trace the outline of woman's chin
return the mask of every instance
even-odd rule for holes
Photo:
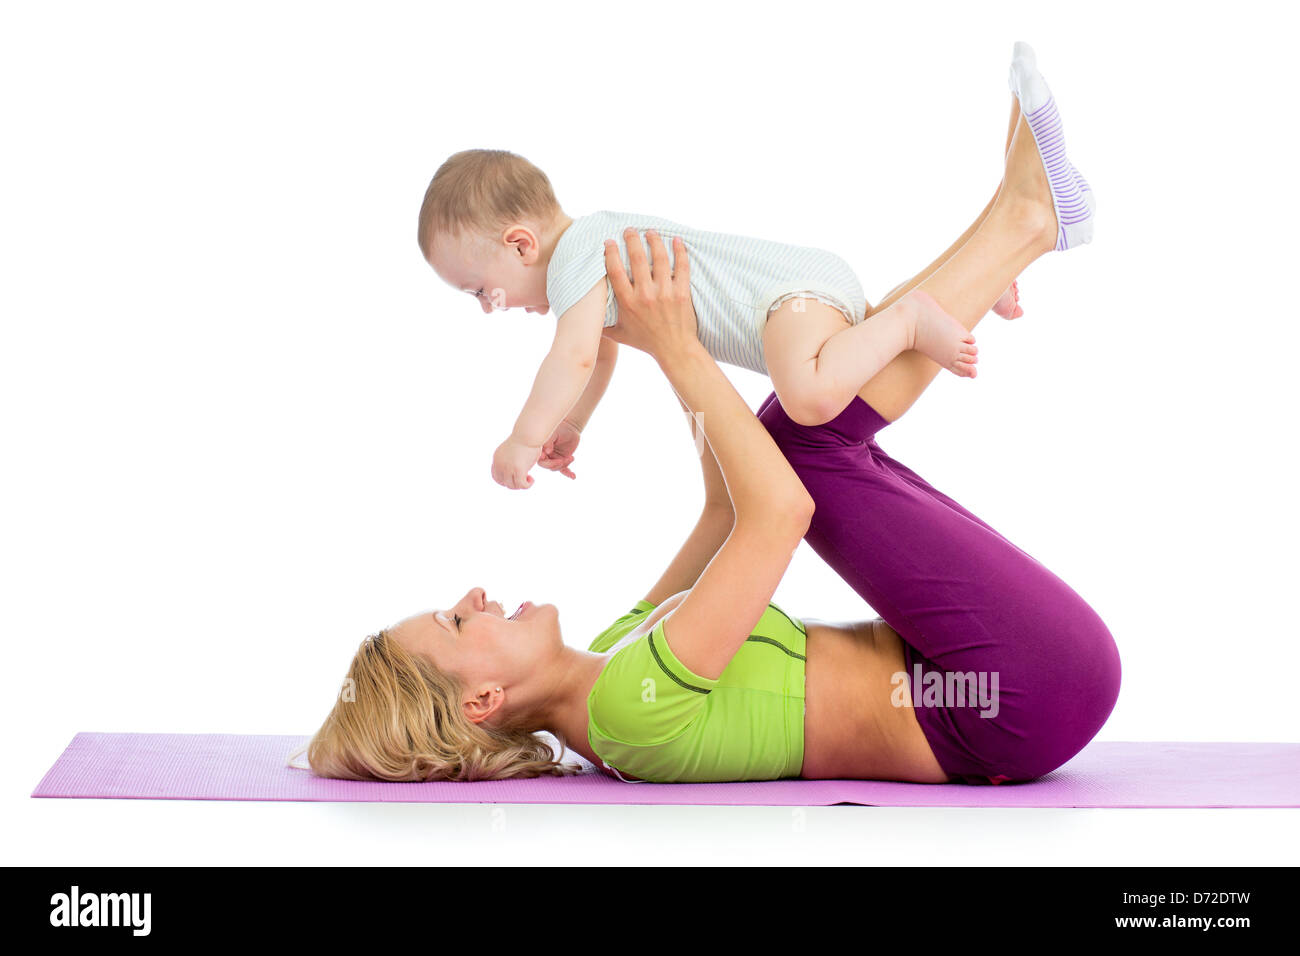
[[[553,604],[545,604],[535,605],[531,602],[526,601],[521,607],[516,619],[535,619],[541,617],[549,617],[558,619],[558,608]]]
[[[545,621],[544,628],[551,636],[556,645],[562,646],[564,642],[558,621],[559,617],[558,608],[553,604],[544,604],[534,608],[532,612],[536,617]]]

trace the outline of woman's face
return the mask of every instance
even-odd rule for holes
[[[450,608],[425,612],[408,617],[389,629],[389,633],[409,652],[425,656],[438,668],[459,678],[470,695],[477,697],[498,687],[519,689],[546,670],[540,665],[564,647],[558,621],[558,610],[551,604],[536,606],[526,601],[508,617],[500,602],[488,600],[483,588],[473,588]]]

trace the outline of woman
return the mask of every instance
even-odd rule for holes
[[[1096,613],[1050,571],[878,448],[874,435],[912,405],[940,369],[918,352],[906,351],[867,384],[843,413],[821,425],[798,425],[785,414],[774,392],[754,416],[695,336],[686,249],[674,249],[675,275],[659,237],[647,233],[655,264],[649,269],[640,243],[629,243],[631,282],[607,245],[607,270],[619,304],[620,323],[605,334],[652,354],[696,423],[707,503],[697,526],[662,577],[636,606],[582,651],[563,643],[555,606],[524,604],[511,616],[476,587],[451,608],[412,616],[364,641],[349,670],[345,692],[306,749],[312,769],[322,776],[392,780],[483,779],[572,773],[534,733],[545,729],[597,766],[630,781],[763,780],[784,777],[987,783],[1034,779],[1062,765],[1090,741],[1115,706],[1121,669],[1114,641]],[[1030,128],[1013,105],[1004,179],[994,199],[958,243],[892,297],[919,286],[971,329],[1031,261],[1056,247],[1061,225]],[[769,602],[803,536],[883,617],[843,626],[797,621]]]

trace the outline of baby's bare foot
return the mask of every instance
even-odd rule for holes
[[[907,295],[903,301],[910,301],[913,316],[912,347],[954,374],[965,377],[974,377],[977,351],[973,334],[951,315],[944,310],[934,298],[922,290],[916,289]]]
[[[1017,282],[1013,280],[1012,284],[994,305],[992,311],[1004,319],[1013,319],[1023,315],[1023,310],[1019,305]]]

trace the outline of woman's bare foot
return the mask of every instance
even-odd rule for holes
[[[1018,289],[1017,282],[1013,280],[1012,284],[994,305],[992,311],[1004,319],[1013,319],[1024,315],[1023,310],[1019,305]]]
[[[904,307],[910,326],[909,347],[922,353],[942,367],[959,376],[972,378],[976,376],[977,349],[973,335],[954,317],[944,310],[934,298],[921,289],[914,289],[896,303]]]

